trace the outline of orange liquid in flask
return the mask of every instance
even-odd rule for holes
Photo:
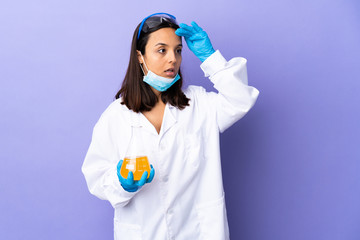
[[[140,180],[142,176],[145,171],[148,173],[147,178],[149,178],[150,174],[150,165],[147,156],[139,156],[141,157],[131,158],[125,157],[121,168],[120,171],[121,176],[126,179],[130,170],[131,171],[133,172],[134,180],[136,181]]]

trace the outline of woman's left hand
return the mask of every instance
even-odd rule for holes
[[[175,31],[175,33],[179,36],[183,36],[190,50],[203,62],[211,55],[215,52],[215,51],[208,36],[206,32],[193,21],[191,22],[191,26],[186,25],[188,24],[180,23],[180,28]]]

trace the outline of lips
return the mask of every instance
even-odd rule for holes
[[[166,76],[168,77],[172,77],[171,78],[175,76],[175,69],[174,68],[170,68],[164,71]]]

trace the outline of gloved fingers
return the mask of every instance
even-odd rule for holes
[[[195,30],[195,31],[200,32],[204,30],[194,21],[192,21],[191,24]]]
[[[193,33],[185,29],[180,28],[176,30],[175,33],[176,34],[179,36],[190,37],[194,34]]]
[[[148,173],[146,170],[142,175],[141,179],[135,184],[139,187],[141,187],[146,183],[147,175],[148,177]]]
[[[186,35],[191,35],[196,34],[196,33],[192,27],[185,25],[187,27],[183,28],[176,29],[179,30],[184,33],[186,33]]]
[[[128,192],[136,192],[138,189],[138,187],[135,183],[134,185],[133,172],[129,171],[127,179],[123,179],[123,181],[121,181],[121,186],[124,187],[122,188]]]
[[[132,188],[127,190],[129,192],[135,192],[139,189],[137,188]]]
[[[119,171],[118,174],[117,173],[120,183],[122,184],[127,182],[127,179],[123,178],[120,173]]]
[[[124,189],[125,190],[129,192],[136,192],[138,189],[138,187],[129,187],[122,185],[122,186]]]
[[[192,39],[191,41],[189,37],[185,37],[185,42],[186,42],[188,47],[191,49],[192,43]]]
[[[117,165],[117,172],[120,172],[121,167],[123,162],[123,160],[120,160]]]
[[[129,185],[130,186],[134,184],[134,180],[133,173],[132,171],[129,171],[126,181],[126,185]]]
[[[146,182],[149,183],[153,180],[155,173],[155,171],[152,165],[149,166],[151,166],[150,175]]]
[[[123,161],[124,160],[120,160],[117,165],[117,175],[120,182],[121,183],[125,182],[127,180],[123,178],[120,173],[121,168]]]
[[[191,27],[193,26],[189,26],[186,24],[182,23],[181,22],[179,26],[183,29],[188,31],[193,34],[197,33],[196,32],[195,28]]]
[[[193,41],[198,40],[203,40],[207,38],[207,34],[205,32],[201,32],[199,33],[193,34],[193,35],[189,37],[189,40]]]

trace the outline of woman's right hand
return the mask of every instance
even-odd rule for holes
[[[141,188],[145,183],[149,183],[153,180],[155,172],[153,167],[151,164],[150,167],[151,167],[150,174],[149,178],[147,179],[148,172],[146,170],[143,174],[140,180],[138,181],[134,181],[132,170],[131,172],[130,170],[126,179],[121,176],[120,171],[123,161],[124,160],[120,160],[117,166],[117,175],[120,183],[124,190],[128,191],[129,192],[135,192]]]

